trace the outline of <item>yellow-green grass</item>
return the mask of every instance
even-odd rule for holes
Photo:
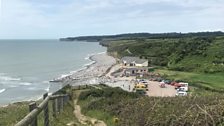
[[[21,103],[16,103],[9,105],[10,106],[0,108],[0,126],[11,126],[15,125],[18,121],[22,120],[29,112],[29,103],[31,102],[19,102]],[[52,103],[50,100],[49,105],[49,113],[50,125],[57,126],[64,126],[69,123],[72,122],[74,122],[74,124],[79,124],[77,120],[73,114],[74,107],[73,106],[73,102],[71,101],[65,105],[64,110],[64,111],[59,114],[58,113],[56,118],[53,118],[52,107]],[[38,125],[44,125],[43,122],[44,124],[43,112],[41,112],[38,117]],[[40,102],[42,101],[38,101],[38,105]]]
[[[114,121],[114,117],[108,113],[100,110],[88,110],[87,112],[85,108],[91,103],[100,99],[101,98],[88,97],[90,98],[88,98],[84,100],[79,100],[78,103],[82,109],[81,111],[82,113],[83,114],[90,117],[95,118],[99,120],[101,120],[105,122],[108,126],[114,126],[116,125]],[[74,93],[77,98],[78,98],[79,94],[85,91],[88,91],[88,89],[83,89],[85,90],[75,90],[75,92]],[[97,86],[97,87],[101,88],[105,88],[101,85]]]
[[[22,102],[18,103],[12,104],[6,107],[1,107],[0,110],[0,126],[12,126],[14,125],[25,116],[28,112],[28,102]]]
[[[99,99],[93,98],[87,98],[86,100],[82,100],[77,103],[81,106],[82,110],[82,113],[87,116],[98,119],[98,120],[102,120],[103,121],[109,126],[115,126],[114,120],[113,122],[114,117],[108,113],[100,110],[91,110],[85,111],[85,109],[83,109],[89,105],[87,104],[89,104],[94,101],[96,100],[100,100]]]
[[[163,70],[159,69],[161,70],[157,70],[155,71],[163,75],[164,75],[168,78],[174,80],[182,80],[190,82],[193,85],[200,85],[205,86],[210,88],[224,90],[224,73],[211,73],[213,74],[199,73],[187,72],[173,71],[162,69]]]

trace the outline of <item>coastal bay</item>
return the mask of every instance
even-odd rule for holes
[[[78,41],[70,43],[71,42],[61,42],[58,40],[0,40],[0,55],[1,59],[0,66],[0,106],[2,106],[16,102],[25,101],[36,100],[40,98],[42,94],[47,92],[52,93],[64,86],[60,83],[49,83],[49,81],[55,78],[59,78],[67,76],[86,68],[90,63],[91,65],[93,61],[88,58],[93,55],[98,53],[105,52],[107,48],[100,46],[98,42],[92,43],[80,42]]]

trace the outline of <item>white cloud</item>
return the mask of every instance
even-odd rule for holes
[[[223,30],[224,26],[224,16],[222,16],[224,12],[224,0],[65,0],[57,0],[55,3],[54,0],[3,0],[3,16],[1,17],[0,28],[0,38],[23,38],[27,37],[33,38],[41,36],[47,38],[56,38],[65,36],[76,35],[101,34],[109,34],[125,32],[139,32],[143,31],[148,32],[157,32],[180,31],[184,32],[188,31],[207,30]]]

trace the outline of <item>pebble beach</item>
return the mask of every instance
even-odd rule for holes
[[[73,86],[82,85],[88,85],[101,84],[105,84],[112,87],[119,87],[127,91],[131,91],[133,88],[133,84],[128,80],[121,80],[118,78],[111,77],[110,74],[112,72],[119,68],[118,66],[117,68],[116,60],[114,57],[107,55],[107,53],[105,51],[104,53],[96,54],[89,57],[89,59],[93,61],[92,64],[88,65],[86,69],[81,70],[63,79],[63,83],[65,84],[69,84]]]

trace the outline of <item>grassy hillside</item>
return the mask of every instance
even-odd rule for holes
[[[138,56],[149,59],[149,62],[151,65],[164,66],[168,67],[171,70],[184,71],[209,73],[222,72],[224,71],[224,37],[194,37],[192,38],[183,38],[161,39],[147,39],[125,40],[116,40],[107,42],[108,50],[110,53],[118,57],[126,56],[127,55],[134,56]]]
[[[223,122],[224,112],[223,108],[224,102],[224,96],[216,93],[203,92],[203,95],[198,94],[196,95],[185,97],[167,97],[163,98],[157,97],[149,97],[138,95],[132,93],[126,92],[118,88],[113,88],[105,87],[101,89],[94,89],[82,92],[79,98],[79,102],[82,107],[82,112],[90,116],[103,120],[110,126],[156,126],[160,125],[167,126],[185,126],[196,125],[200,126],[209,125],[224,125]]]
[[[29,102],[22,102],[11,104],[6,107],[0,107],[0,126],[13,126],[19,121],[23,119],[29,112],[29,105],[31,102],[31,101]],[[74,116],[73,111],[74,111],[74,107],[73,100],[69,101],[64,107],[64,111],[61,111],[63,112],[57,114],[56,118],[53,117],[53,113],[52,102],[50,99],[49,104],[49,120],[50,120],[49,124],[53,126],[65,126],[70,123],[72,123],[75,125],[82,126]],[[43,112],[41,112],[39,116],[38,114],[38,125],[43,126],[44,124],[44,119]],[[66,88],[59,90],[56,94],[66,93],[66,92],[68,93],[70,89],[67,89],[67,86]],[[36,102],[39,104],[43,101],[41,100]]]
[[[199,32],[197,33],[151,33],[135,33],[114,35],[92,36],[69,37],[61,40],[72,41],[76,40],[81,41],[100,41],[100,44],[108,47],[108,52],[117,57],[128,56],[126,55],[135,56],[139,56],[143,58],[149,59],[150,64],[160,66],[165,66],[172,70],[182,71],[197,72],[213,73],[218,72],[224,72],[224,32]]]
[[[141,38],[155,39],[166,38],[178,38],[195,37],[201,37],[210,36],[208,37],[215,36],[223,36],[224,34],[224,33],[220,31],[217,31],[213,32],[204,32],[180,33],[173,32],[171,33],[130,33],[114,35],[107,35],[89,36],[84,36],[72,37],[62,38],[59,40],[64,41],[80,41],[97,42],[107,40],[115,40],[119,39],[119,40],[123,39],[127,39],[131,40]]]
[[[224,92],[224,73],[211,73],[213,74],[204,73],[186,72],[176,71],[172,71],[165,69],[158,69],[154,72],[158,73],[164,77],[171,80],[181,80],[187,82],[189,82],[191,86],[197,87],[211,91],[222,92]]]
[[[196,37],[174,38],[147,39],[141,38],[129,40],[120,40],[106,41],[102,42],[108,47],[108,52],[112,55],[116,57],[131,56],[138,56],[142,58],[145,58],[149,60],[149,64],[153,66],[157,66],[161,70],[156,71],[161,74],[166,76],[166,78],[174,80],[183,80],[190,83],[195,86],[215,91],[222,91],[224,88],[224,77],[223,79],[224,71],[224,36],[214,36],[212,37]]]

